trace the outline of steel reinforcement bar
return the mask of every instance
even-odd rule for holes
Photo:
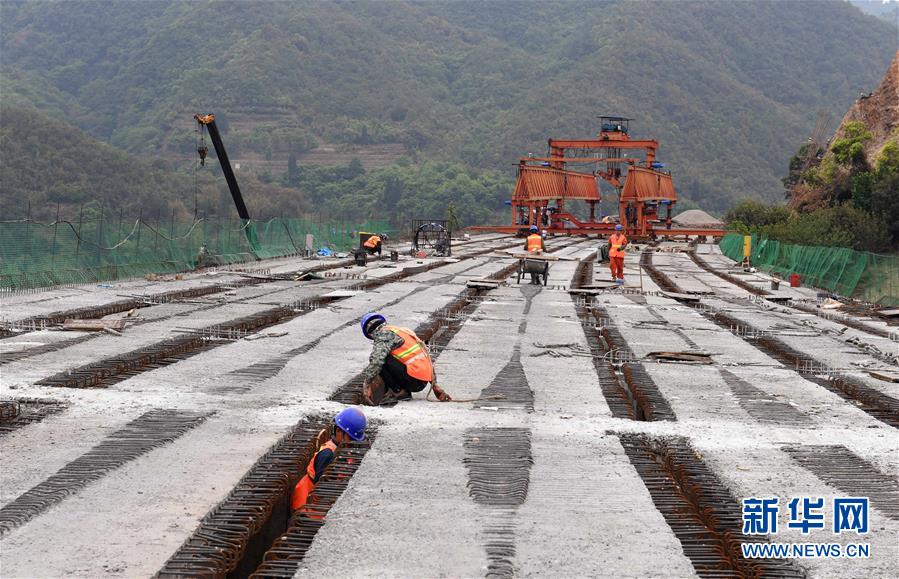
[[[206,420],[212,413],[191,412],[174,410],[153,410],[142,415],[111,434],[84,455],[67,464],[56,473],[7,504],[0,509],[0,537],[27,522],[112,471],[160,446],[170,443]]]
[[[801,374],[805,379],[821,386],[853,404],[876,419],[895,428],[899,428],[899,401],[847,375],[821,375],[809,372]],[[704,317],[719,326],[730,331],[743,340],[780,362],[786,367],[800,374],[798,368],[804,363],[808,361],[808,357],[794,349],[776,337],[767,335],[751,325],[721,311],[711,311],[707,308],[687,303]],[[679,293],[679,289],[667,276],[652,265],[652,252],[644,252],[641,256],[641,265],[658,285],[671,291]]]
[[[719,326],[737,330],[735,333],[742,339],[801,375],[805,379],[821,386],[851,403],[878,420],[895,428],[899,428],[899,401],[873,388],[850,376],[842,374],[832,374],[802,373],[797,369],[809,359],[806,355],[794,349],[778,338],[764,334],[752,326],[726,313],[725,312],[704,313],[707,318],[716,322]]]
[[[22,398],[13,400],[0,400],[0,437],[29,424],[41,421],[48,416],[61,412],[67,408],[68,403],[60,401],[32,398]]]
[[[802,446],[787,446],[782,449],[801,465],[823,481],[850,496],[861,497],[869,497],[873,506],[892,520],[899,521],[899,480],[882,472],[874,465],[860,457],[843,445],[804,445]]]
[[[261,563],[249,576],[254,579],[271,578],[289,578],[295,575],[318,531],[324,523],[326,515],[342,494],[362,462],[377,432],[376,427],[370,424],[366,431],[367,440],[363,442],[351,442],[339,449],[333,461],[316,484],[309,497],[306,509],[293,515],[290,520],[286,531],[278,537],[264,554]]]
[[[414,330],[417,336],[426,342],[433,359],[438,358],[441,351],[458,332],[467,318],[477,309],[483,296],[491,290],[486,288],[469,288],[447,305],[431,313],[429,319],[421,324]],[[362,404],[362,377],[361,372],[340,387],[330,396],[329,400],[351,405]],[[518,268],[518,263],[513,263],[489,275],[486,279],[503,280]],[[554,252],[579,243],[582,240],[575,240],[556,247]],[[392,405],[396,403],[395,399],[385,400],[385,405]]]
[[[477,428],[466,430],[463,444],[465,455],[462,461],[468,472],[468,488],[470,497],[488,512],[488,521],[482,530],[483,540],[488,562],[486,578],[510,578],[515,576],[516,538],[516,511],[527,499],[530,480],[530,470],[533,464],[530,429],[524,428]]]
[[[292,491],[332,423],[327,416],[312,416],[301,421],[252,466],[227,497],[207,514],[194,532],[164,565],[156,577],[163,579],[198,577],[247,577],[258,571],[263,576],[283,576],[286,560],[295,569],[323,522],[324,516],[348,483],[377,433],[376,425],[369,424],[366,443],[349,443],[339,448],[334,460],[316,485],[305,512],[291,516],[290,505]]]
[[[278,306],[254,314],[196,330],[187,335],[162,341],[119,355],[61,372],[37,382],[39,385],[76,388],[107,387],[142,373],[178,362],[231,341],[287,321],[343,298],[339,297],[315,296],[287,305]],[[406,268],[387,276],[363,281],[352,287],[358,291],[367,291],[445,265],[441,260],[413,268]],[[494,250],[490,248],[465,257],[469,258]]]
[[[873,327],[847,316],[833,317],[824,317],[816,307],[799,303],[792,302],[787,305],[795,309],[821,317],[866,333],[872,335],[889,339],[891,333],[885,329]],[[756,287],[733,275],[715,268],[698,256],[695,251],[688,251],[687,253],[694,263],[703,269],[758,296],[766,296],[768,292]]]
[[[576,310],[589,347],[602,392],[614,417],[645,421],[676,420],[675,413],[654,381],[641,364],[635,362],[635,357],[615,324],[604,308],[590,295],[572,295]],[[579,263],[571,282],[572,289],[580,289],[588,280],[592,280],[594,255],[590,255]]]
[[[803,578],[806,573],[791,561],[784,559],[747,559],[742,556],[741,543],[764,542],[764,537],[742,535],[742,510],[727,488],[683,438],[665,439],[653,439],[641,434],[621,434],[620,441],[630,461],[643,481],[654,503],[680,542],[685,555],[689,558],[700,577],[717,578],[725,577],[744,578]]]
[[[139,296],[95,306],[89,306],[29,317],[8,325],[28,331],[39,330],[47,327],[61,324],[67,319],[93,319],[137,309],[239,289],[245,287],[280,281],[291,280],[294,276],[336,269],[353,265],[354,259],[346,259],[322,264],[301,270],[275,275],[248,277],[235,281],[179,290],[144,296]],[[489,248],[461,256],[467,258],[492,251],[500,247],[487,247]],[[4,326],[0,326],[0,332],[6,332],[1,337],[16,334]],[[458,243],[460,245],[497,240],[474,240]],[[511,248],[519,243],[507,245]]]

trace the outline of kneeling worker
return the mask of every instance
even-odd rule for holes
[[[326,441],[320,442],[320,446],[309,462],[306,468],[306,473],[295,486],[291,502],[291,508],[292,512],[302,509],[307,503],[309,495],[326,469],[333,461],[338,447],[350,441],[364,441],[367,420],[364,414],[357,408],[347,408],[336,415],[330,428],[330,437]],[[322,430],[322,434],[326,434],[327,430]]]
[[[373,234],[364,242],[363,247],[371,256],[376,253],[381,257],[382,247],[382,236],[375,234]]]
[[[412,330],[388,325],[384,316],[376,313],[369,313],[362,317],[361,325],[364,336],[374,342],[368,365],[363,372],[363,404],[377,406],[384,400],[392,398],[398,400],[411,398],[411,393],[421,391],[430,384],[439,401],[450,401],[451,397],[436,384],[432,360],[425,344]]]

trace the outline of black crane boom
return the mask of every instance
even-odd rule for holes
[[[214,113],[204,115],[196,114],[194,118],[200,125],[205,126],[208,131],[238,213],[243,223],[247,239],[254,254],[258,248],[258,243],[254,228],[250,222],[250,216],[232,168],[215,121]]]

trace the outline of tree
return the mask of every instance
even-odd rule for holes
[[[286,184],[292,186],[296,186],[300,183],[301,176],[297,161],[297,157],[294,153],[290,153],[288,159],[288,166],[286,178]]]
[[[866,161],[864,151],[864,143],[872,138],[872,135],[863,122],[859,121],[853,121],[846,124],[844,128],[844,138],[836,139],[831,145],[831,150],[834,156],[839,163],[845,165],[850,164],[854,166],[866,166]]]
[[[458,217],[456,213],[456,209],[454,203],[450,202],[447,207],[447,217],[448,227],[451,232],[459,231],[460,225]]]

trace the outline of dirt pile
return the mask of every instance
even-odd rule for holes
[[[672,222],[679,226],[687,228],[707,228],[711,229],[722,228],[724,225],[722,221],[701,210],[693,209],[679,214],[672,218]]]

